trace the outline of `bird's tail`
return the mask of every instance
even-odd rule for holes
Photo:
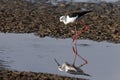
[[[57,64],[59,67],[60,65],[56,59],[54,57],[54,60]]]
[[[94,10],[87,10],[85,11],[81,12],[84,14],[92,12]]]

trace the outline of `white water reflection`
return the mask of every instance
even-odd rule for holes
[[[7,61],[7,64],[4,65],[8,65],[10,69],[13,69],[23,71],[45,72],[69,76],[79,77],[86,78],[85,76],[77,76],[71,75],[67,73],[61,72],[58,71],[57,66],[53,59],[55,58],[61,63],[66,62],[64,61],[71,62],[71,64],[73,60],[72,45],[72,40],[70,39],[56,39],[47,37],[43,38],[40,38],[31,34],[6,34],[0,33],[0,61]],[[91,77],[86,77],[92,80],[120,80],[120,61],[120,44],[116,44],[105,42],[97,42],[89,40],[79,40],[78,43],[78,49],[80,53],[83,57],[87,58],[89,62],[86,66],[82,67],[83,70],[87,73],[91,75],[93,76]],[[78,59],[78,60],[77,64],[81,64],[81,60]],[[3,65],[5,64],[3,63],[2,63]]]

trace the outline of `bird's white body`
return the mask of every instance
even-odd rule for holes
[[[69,17],[68,15],[66,16],[61,16],[60,18],[60,22],[63,22],[65,25],[69,23],[73,23],[78,17],[79,16],[73,17]]]

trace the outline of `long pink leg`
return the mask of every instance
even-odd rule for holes
[[[84,62],[78,67],[81,67],[87,64],[89,62],[81,56],[79,54],[77,49],[77,45],[75,45],[71,48],[73,48],[73,51],[75,55],[74,62],[73,60],[73,65],[75,65],[75,63],[77,56],[83,60]]]
[[[76,33],[73,37],[73,42],[74,44],[72,48],[75,55],[73,63],[73,65],[75,65],[76,59],[78,55],[77,46],[77,44],[78,32],[75,27],[75,31]],[[80,56],[79,54],[80,58],[82,57]]]
[[[75,53],[74,48],[73,46],[73,51],[75,55],[73,63],[74,66],[76,61],[77,56],[76,51]]]
[[[85,28],[82,32],[82,33],[88,30],[89,28],[90,27],[85,24],[80,20],[80,24],[84,26]],[[81,33],[80,32],[80,34],[81,34]]]
[[[77,55],[77,49],[75,48],[77,41],[78,36],[78,32],[76,28],[76,25],[75,28],[75,35],[73,37],[73,42],[74,44],[72,48],[75,55],[73,63],[74,66],[76,61]]]
[[[76,44],[74,44],[72,48],[73,50],[73,52],[75,55],[73,63],[74,66],[76,61],[77,55],[77,49],[75,47]]]
[[[85,25],[80,19],[80,24],[84,26],[85,27],[83,31],[82,29],[82,32],[79,32],[78,35],[79,35],[88,30],[89,28],[89,26]],[[87,64],[89,62],[87,60],[82,57],[78,54],[77,55],[85,62],[78,67],[81,67]]]
[[[77,39],[79,36],[81,34],[89,29],[89,26],[85,25],[81,20],[80,23],[81,24],[85,27],[85,29],[79,32],[76,30],[76,26],[75,29],[75,33],[76,33],[73,37],[74,46],[72,47],[73,49],[74,54],[75,52],[74,62],[73,60],[73,65],[75,65],[75,62],[78,55],[79,57],[80,58],[85,62],[78,67],[81,67],[88,63],[89,62],[78,54],[77,47],[76,42],[77,44]]]
[[[75,35],[73,37],[73,42],[83,33],[89,29],[89,26],[85,25],[80,19],[80,24],[84,26],[85,29],[81,31],[78,32],[76,29],[76,26],[75,29]]]

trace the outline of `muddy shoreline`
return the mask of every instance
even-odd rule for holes
[[[85,79],[72,77],[62,76],[56,74],[44,73],[39,72],[39,73],[32,72],[28,72],[24,71],[23,72],[17,71],[3,70],[0,70],[0,80],[87,80]]]
[[[37,3],[33,3],[27,2],[23,0],[0,0],[0,32],[7,33],[36,33],[34,34],[41,37],[50,36],[48,37],[61,38],[70,38],[72,37],[74,33],[73,34],[74,27],[72,27],[76,25],[71,24],[70,24],[66,26],[62,23],[59,22],[59,17],[63,15],[63,14],[67,14],[71,12],[80,10],[83,8],[87,9],[91,9],[94,11],[89,14],[83,17],[82,21],[83,21],[88,25],[90,26],[90,29],[78,38],[87,39],[89,39],[97,41],[107,41],[115,43],[120,43],[120,5],[116,3],[103,3],[99,4],[91,3],[78,3],[75,5],[66,4],[62,3],[58,4],[58,6],[53,6],[49,4]],[[65,77],[52,74],[44,73],[24,72],[15,71],[5,70],[0,70],[0,80],[84,80],[86,79],[81,79],[75,78]],[[78,30],[82,30],[83,28],[80,24],[76,24]]]

